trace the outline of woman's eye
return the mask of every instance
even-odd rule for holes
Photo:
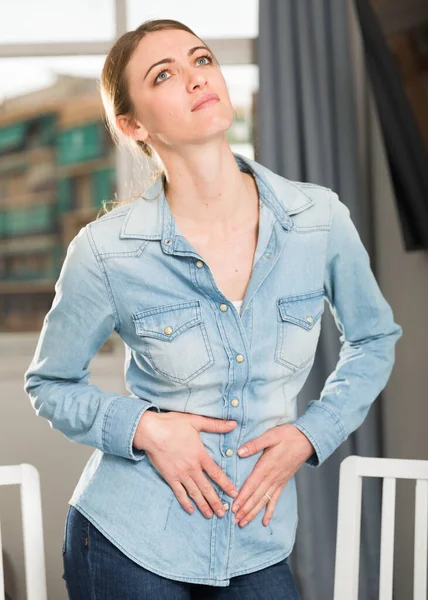
[[[154,81],[155,85],[157,83],[161,75],[168,72],[167,70],[163,70],[165,71],[161,71]],[[162,79],[161,80],[162,82]]]
[[[163,73],[168,73],[168,69],[164,69],[166,70],[161,71],[158,75],[154,81],[154,84],[158,84],[157,83],[162,81],[166,79],[164,78],[159,79],[161,75],[165,74]],[[207,59],[208,62],[205,64],[209,64],[212,63],[212,59],[213,60],[211,56],[207,54],[208,55],[203,55],[197,58],[196,61],[198,61],[202,59]]]
[[[200,56],[197,60],[200,60],[204,58],[208,59],[208,63],[212,62],[212,57],[209,55],[204,55]]]

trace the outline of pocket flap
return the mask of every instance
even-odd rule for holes
[[[134,322],[137,335],[151,337],[166,341],[171,341],[179,335],[191,327],[202,321],[201,309],[199,299],[190,301],[155,307],[133,314],[132,318]]]
[[[278,301],[279,312],[282,320],[291,322],[308,330],[312,329],[320,317],[324,310],[324,293],[322,289],[312,293],[299,296],[292,296],[280,298]]]

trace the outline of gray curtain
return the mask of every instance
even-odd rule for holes
[[[289,179],[316,183],[332,188],[348,207],[363,242],[372,259],[371,265],[375,275],[371,211],[370,146],[368,133],[373,125],[369,120],[377,117],[364,63],[360,31],[354,6],[350,0],[264,0],[259,2],[259,35],[257,51],[260,84],[256,115],[257,119],[255,144],[256,160]],[[382,452],[380,435],[381,403],[379,397],[372,406],[364,423],[321,467],[315,469],[304,465],[296,475],[298,496],[299,520],[296,543],[289,562],[304,600],[332,600],[333,594],[339,472],[340,461],[348,455],[380,456]],[[359,599],[364,600],[378,600],[379,544],[381,500],[381,482],[377,478],[363,481],[363,493]],[[340,344],[338,331],[329,311],[325,311],[315,363],[307,381],[299,396],[298,414],[304,412],[308,400],[319,398],[325,381],[337,363]]]

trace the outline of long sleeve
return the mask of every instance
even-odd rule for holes
[[[349,210],[336,193],[330,190],[332,216],[324,283],[325,296],[337,327],[340,332],[341,349],[336,367],[326,380],[319,399],[309,401],[306,410],[293,424],[305,434],[315,448],[315,452],[306,462],[309,466],[318,467],[362,424],[372,404],[387,383],[395,361],[395,344],[402,335],[402,329],[394,320],[392,309],[383,296],[371,269],[369,256],[351,219]]]
[[[55,288],[55,296],[51,307],[45,318],[33,358],[24,376],[24,390],[29,396],[37,415],[46,418],[53,428],[60,430],[68,439],[97,448],[104,452],[137,461],[144,458],[145,452],[134,447],[132,443],[138,423],[145,410],[152,408],[160,412],[154,404],[134,396],[122,396],[112,392],[103,392],[97,386],[88,384],[89,375],[88,364],[113,331],[117,320],[113,302],[109,294],[109,287],[92,246],[89,225],[82,228],[69,245]]]

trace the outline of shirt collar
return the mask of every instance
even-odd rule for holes
[[[268,206],[276,218],[285,229],[290,229],[294,226],[292,216],[312,206],[314,202],[297,184],[277,174],[258,162],[238,153],[233,152],[235,159],[241,171],[253,172],[256,177],[262,202]],[[174,220],[163,190],[162,178],[158,178],[146,191],[143,195],[135,201],[126,215],[120,234],[120,238],[139,238],[153,240],[168,239],[173,233]]]

